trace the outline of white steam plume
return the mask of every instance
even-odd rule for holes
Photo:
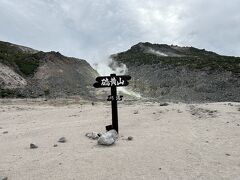
[[[110,58],[105,58],[105,59],[100,61],[97,63],[93,64],[93,66],[101,76],[107,76],[111,74],[122,75],[123,75],[127,74],[128,70],[126,65],[123,63],[118,63]],[[137,98],[141,98],[141,96],[140,94],[133,91],[125,88],[126,87],[119,87],[118,90],[123,93]]]
[[[158,56],[168,56],[168,55],[160,51],[157,51],[151,48],[149,48],[148,52],[152,54],[154,54]]]

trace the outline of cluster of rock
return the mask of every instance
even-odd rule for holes
[[[65,137],[60,137],[62,138],[59,138],[58,142],[61,143],[65,143],[67,141]],[[30,143],[30,149],[37,149],[38,147],[36,144],[32,143]],[[59,145],[55,144],[54,143],[53,147],[57,147]],[[1,179],[0,178],[0,180],[1,180]]]
[[[118,134],[116,130],[109,130],[111,131],[107,131],[107,132],[102,134],[94,132],[88,133],[85,134],[87,135],[84,135],[91,139],[97,140],[98,142],[98,144],[103,145],[109,146],[110,145],[114,144],[118,138]]]
[[[108,131],[107,132],[102,134],[100,133],[94,132],[86,133],[85,136],[91,139],[96,140],[99,145],[103,145],[108,146],[112,145],[116,142],[118,138],[118,134],[116,130],[113,129]],[[133,137],[131,136],[124,140],[131,141],[133,140]]]
[[[188,106],[190,107],[190,110],[189,110],[192,115],[197,117],[200,118],[213,118],[217,116],[218,111],[216,110],[211,110],[207,109],[199,108],[193,105]]]

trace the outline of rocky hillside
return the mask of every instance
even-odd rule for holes
[[[240,58],[238,57],[222,56],[212,52],[192,47],[182,47],[162,44],[140,43],[133,46],[128,50],[111,56],[113,60],[119,64],[123,63],[127,66],[128,72],[132,77],[130,85],[133,90],[140,93],[144,97],[149,97],[154,99],[165,100],[191,102],[231,101],[240,101]]]
[[[0,97],[32,97],[32,98],[45,96],[50,97],[64,97],[68,96],[79,95],[85,98],[91,98],[93,95],[92,91],[93,89],[92,84],[93,84],[98,73],[84,60],[74,58],[66,57],[57,52],[43,52],[5,42],[0,42]]]

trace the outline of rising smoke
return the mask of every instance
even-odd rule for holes
[[[149,53],[159,56],[169,56],[163,52],[154,50],[155,49],[149,48],[148,50],[148,54]]]
[[[113,59],[109,57],[102,60],[98,63],[93,64],[93,66],[101,76],[109,76],[110,74],[123,75],[128,74],[128,70],[127,66],[123,63],[119,63],[113,60]],[[120,92],[127,95],[132,96],[136,98],[141,98],[141,95],[138,93],[133,91],[128,88],[123,87],[119,87],[118,90]]]
[[[101,76],[106,76],[110,74],[113,74],[114,73],[118,75],[122,75],[126,74],[128,70],[125,64],[121,63],[117,63],[117,62],[108,57],[109,58],[105,58],[97,63],[94,63],[93,66]]]

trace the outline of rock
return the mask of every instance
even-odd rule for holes
[[[178,113],[182,113],[182,111],[181,110],[177,110]]]
[[[38,148],[38,146],[32,143],[30,145],[30,149],[34,149]]]
[[[232,156],[230,154],[227,153],[224,155],[228,156]]]
[[[8,132],[9,131],[4,131],[3,134],[7,134]]]
[[[168,106],[170,104],[166,103],[160,103],[159,106]]]
[[[3,128],[1,127],[0,127],[1,130]]]
[[[91,139],[95,139],[94,140],[98,139],[101,135],[101,134],[96,132],[92,132],[90,133],[86,133],[85,136]]]
[[[53,147],[57,147],[59,145],[55,144],[54,143]]]
[[[58,142],[63,143],[67,142],[66,141],[66,138],[65,137],[61,137],[58,141]]]
[[[8,177],[4,176],[0,176],[0,180],[8,180]]]
[[[109,146],[110,145],[114,144],[115,142],[118,138],[118,132],[117,134],[116,130],[112,129],[114,130],[107,131],[109,132],[104,133],[100,136],[98,140],[98,144],[103,145]]]
[[[96,105],[94,104],[96,103],[92,102],[92,106]]]
[[[132,138],[134,137],[130,136],[126,139],[130,141],[134,139]]]
[[[139,113],[137,109],[136,111],[135,109],[134,114],[138,114]]]

